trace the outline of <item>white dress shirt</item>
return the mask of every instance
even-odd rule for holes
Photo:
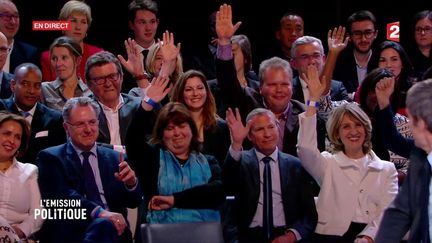
[[[281,193],[281,187],[278,154],[279,151],[277,146],[273,153],[268,156],[272,158],[270,165],[272,184],[272,192],[273,214],[273,223],[274,227],[285,227],[286,223]],[[259,164],[260,190],[258,203],[256,211],[249,227],[251,228],[263,226],[263,185],[264,181],[263,177],[264,169],[264,162],[261,160],[266,156],[258,151],[254,150],[256,154]],[[241,151],[235,151],[230,145],[229,152],[232,158],[237,161],[240,161],[241,157]],[[298,240],[301,240],[301,236],[297,230],[290,228],[288,229],[293,232]]]
[[[40,203],[41,197],[37,179],[37,166],[28,163],[24,164],[14,159],[12,165],[4,172],[0,172],[0,217],[4,218],[12,226],[17,226],[27,237],[41,228],[43,220],[40,216],[35,219],[35,209],[41,209],[41,205]]]
[[[366,226],[359,235],[365,235],[374,239],[382,216],[384,211],[394,199],[398,191],[397,176],[397,172],[393,163],[381,160],[371,151],[366,155],[367,161],[363,158],[358,161],[351,160],[341,151],[334,153],[324,152],[320,153],[317,146],[316,115],[308,117],[303,113],[299,115],[300,128],[298,135],[298,155],[304,168],[317,181],[321,188],[316,205],[318,214],[318,223],[315,230],[316,233],[327,235],[337,235],[342,236],[348,229],[351,222],[367,223]]]
[[[99,191],[101,199],[104,204],[104,208],[108,210],[108,207],[106,199],[104,195],[104,190],[102,182],[98,163],[97,152],[97,145],[95,144],[91,150],[90,149],[91,154],[89,157],[89,162],[93,172],[95,179],[95,181]],[[83,157],[82,152],[85,152],[77,147],[71,142],[71,143],[80,158],[81,166],[83,162]]]
[[[105,105],[100,102],[98,103],[101,105],[103,113],[105,114],[110,135],[110,144],[113,145],[122,145],[121,140],[120,130],[119,119],[119,112],[121,108],[124,104],[124,100],[122,96],[120,94],[119,98],[119,102],[117,106],[113,109]]]

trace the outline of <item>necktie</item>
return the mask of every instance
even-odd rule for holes
[[[22,116],[25,118],[26,118],[31,115],[31,113],[26,111],[21,111]]]
[[[269,157],[265,157],[261,160],[264,162],[263,185],[263,226],[265,237],[270,241],[273,227],[272,199],[272,183],[271,176],[270,161],[273,160]]]
[[[88,199],[99,205],[103,207],[104,205],[101,199],[99,190],[96,183],[94,174],[89,162],[89,156],[93,153],[91,152],[82,152],[83,160],[82,166],[83,170],[85,192]]]
[[[147,69],[146,64],[146,59],[148,55],[149,51],[148,49],[144,49],[142,52],[142,53],[144,57],[143,61],[144,65],[144,69],[148,70]]]

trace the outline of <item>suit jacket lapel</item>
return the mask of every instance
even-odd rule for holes
[[[119,125],[121,141],[122,144],[125,144],[126,137],[127,127],[130,123],[130,121],[132,118],[131,112],[130,109],[129,102],[133,102],[126,96],[123,96],[123,100],[124,102],[123,106],[119,109]]]
[[[33,115],[31,127],[32,127],[32,134],[36,134],[35,133],[40,131],[44,127],[44,123],[45,119],[43,119],[44,113],[41,106],[38,104],[37,103],[36,107],[34,115]]]
[[[67,142],[66,147],[66,158],[65,158],[67,163],[70,163],[75,171],[79,176],[82,180],[83,175],[82,174],[82,168],[81,161],[77,153],[73,147],[72,146],[70,142]]]
[[[257,192],[258,197],[259,196],[260,188],[260,179],[259,162],[256,156],[255,149],[250,149],[252,150],[245,151],[242,156],[242,160],[246,163],[249,171],[249,175],[252,177],[251,180],[253,183],[252,187],[254,192]]]
[[[286,161],[287,158],[279,151],[278,154],[279,173],[280,178],[281,190],[281,195],[286,195],[286,191],[287,189],[286,187],[288,179],[288,174],[285,172],[289,171],[288,168]]]
[[[98,103],[101,110],[100,114],[99,115],[99,136],[98,141],[100,141],[110,143],[110,135],[106,118],[105,114],[101,105]]]
[[[304,103],[304,96],[302,88],[299,77],[295,77],[297,78],[293,79],[293,99],[294,99],[302,103]]]
[[[5,104],[7,110],[15,114],[20,114],[20,111],[19,113],[18,109],[15,104],[13,98],[13,96],[9,98],[4,100],[4,104]]]
[[[101,152],[101,150],[99,146],[97,146],[97,155],[99,171],[103,188],[104,190],[106,200],[107,198],[107,194],[109,194],[110,182],[110,178],[112,178],[111,172],[112,173],[114,173],[113,169],[111,168],[113,163],[110,162],[111,158],[108,157],[106,153]],[[118,163],[119,162],[115,163],[118,164]]]

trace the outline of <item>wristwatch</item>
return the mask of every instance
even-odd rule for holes
[[[314,101],[308,100],[306,103],[307,106],[310,106],[318,108],[320,107],[320,102],[318,101]]]

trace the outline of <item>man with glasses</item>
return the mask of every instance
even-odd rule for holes
[[[2,69],[7,72],[13,73],[15,68],[20,64],[26,62],[35,63],[33,64],[39,65],[39,55],[36,47],[31,45],[15,39],[15,35],[17,34],[20,24],[20,17],[16,5],[12,1],[6,0],[0,0],[0,31],[4,33],[7,38],[9,50],[5,64]]]
[[[41,92],[42,75],[40,69],[35,65],[31,63],[23,63],[16,68],[14,77],[10,83],[10,88],[14,96],[0,101],[5,105],[1,108],[13,113],[23,115],[29,123],[31,127],[31,135],[29,141],[28,147],[25,153],[20,159],[21,162],[35,164],[36,156],[38,152],[46,148],[66,142],[66,135],[62,125],[63,121],[61,115],[61,113],[46,106],[39,102],[38,102]]]
[[[1,98],[5,99],[10,97],[12,93],[10,87],[10,82],[12,78],[13,80],[13,75],[7,72],[3,71],[3,67],[5,64],[10,48],[9,48],[6,36],[1,32],[0,33],[0,78],[1,82],[0,89],[0,98]]]
[[[39,168],[39,185],[43,201],[64,200],[79,200],[79,209],[85,210],[86,214],[74,219],[53,216],[44,222],[40,235],[41,242],[132,242],[132,237],[127,220],[127,207],[135,208],[139,205],[142,197],[136,176],[134,172],[123,158],[122,154],[115,151],[96,144],[99,131],[98,126],[98,114],[101,108],[88,97],[77,97],[67,100],[63,110],[64,128],[69,138],[67,143],[49,148],[42,151],[38,154],[37,161]],[[45,210],[52,210],[49,206]],[[56,215],[51,211],[50,211],[50,215]]]
[[[292,82],[293,86],[293,94],[291,98],[306,104],[309,99],[309,93],[306,82],[303,80],[302,75],[307,73],[308,67],[311,65],[315,65],[320,74],[323,70],[325,61],[324,49],[321,40],[311,36],[304,36],[299,38],[293,43],[291,51],[292,53],[291,55],[292,59],[291,63],[293,68],[294,68],[298,71],[300,75],[294,78]],[[332,101],[348,100],[349,98],[346,90],[342,83],[338,81],[331,80],[330,96]]]
[[[99,136],[97,141],[103,143],[112,145],[116,149],[122,150],[125,143],[126,131],[134,114],[141,106],[141,99],[136,97],[121,93],[120,94],[123,80],[123,73],[120,61],[110,52],[104,51],[90,56],[86,64],[85,75],[89,89],[93,92],[95,101],[100,105],[101,111],[99,115]]]
[[[377,36],[378,31],[376,29],[376,18],[372,13],[366,10],[362,10],[352,14],[348,19],[347,23],[347,27],[352,47],[343,50],[338,58],[333,75],[334,79],[342,81],[351,98],[353,98],[355,92],[367,73],[377,66],[377,59],[376,57],[377,53],[372,52],[372,46]]]

